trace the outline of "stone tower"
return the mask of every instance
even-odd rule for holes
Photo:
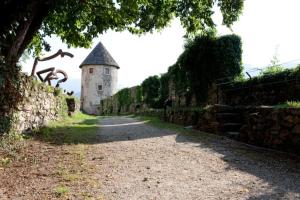
[[[101,100],[111,96],[116,93],[117,89],[118,73],[119,66],[109,53],[100,41],[96,46],[80,65],[82,71],[81,80],[81,110],[88,114],[98,114],[99,111],[100,101]]]

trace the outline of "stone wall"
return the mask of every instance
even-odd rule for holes
[[[245,142],[256,145],[288,151],[297,152],[299,153],[300,147],[300,108],[287,108],[275,109],[272,107],[251,107],[245,108],[243,113],[245,121],[243,126],[240,130],[240,135],[239,139]]]
[[[43,83],[38,82],[36,79],[22,74],[20,80],[20,86],[19,90],[22,97],[22,100],[17,104],[15,108],[10,109],[10,113],[6,113],[5,109],[7,106],[5,102],[1,102],[0,116],[11,121],[11,125],[10,130],[5,132],[28,132],[38,128],[45,125],[51,121],[56,120],[65,116],[72,113],[75,105],[75,110],[79,110],[79,102],[75,101],[73,97],[69,97],[63,94],[61,94],[61,90],[51,87]],[[69,109],[68,107],[66,99],[69,99]],[[0,135],[4,135],[3,131]]]
[[[140,112],[148,109],[147,105],[142,102],[139,102],[138,98],[137,100],[137,87],[139,86],[135,86],[130,88],[129,87],[130,99],[130,104],[128,105],[120,105],[118,98],[118,94],[112,96],[102,100],[101,99],[99,109],[100,115],[118,114],[131,113],[133,113]]]
[[[241,121],[242,125],[239,131],[240,134],[233,138],[253,145],[275,149],[299,154],[300,146],[300,108],[285,108],[277,109],[273,107],[259,106],[261,107],[246,107],[240,106],[234,108],[242,115],[240,116],[244,119]],[[227,136],[226,132],[222,132],[222,122],[217,117],[219,110],[218,106],[210,106],[202,110],[190,108],[188,109],[169,109],[165,112],[161,109],[149,109],[139,113],[138,114],[158,117],[163,120],[168,122],[186,126],[191,126],[195,129],[215,134]]]

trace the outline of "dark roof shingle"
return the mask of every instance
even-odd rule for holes
[[[119,68],[118,64],[116,62],[104,46],[100,41],[96,46],[91,52],[79,66],[80,68],[85,65],[106,65],[113,66]]]

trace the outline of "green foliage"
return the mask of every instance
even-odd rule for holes
[[[259,75],[261,76],[268,75],[273,75],[277,73],[283,72],[284,70],[284,68],[280,65],[280,61],[278,57],[278,47],[276,47],[275,52],[270,62],[271,63],[270,66],[269,66],[265,69],[262,70],[264,71],[261,71]]]
[[[53,190],[54,193],[57,198],[62,197],[68,194],[69,192],[69,188],[63,185],[58,185],[60,186],[55,187]]]
[[[163,74],[162,74],[159,80],[160,80],[159,95],[160,106],[161,105],[163,105],[164,101],[168,99],[169,95],[169,87],[170,75],[167,73]]]
[[[158,100],[159,96],[160,81],[159,76],[155,75],[156,76],[151,76],[144,80],[141,85],[144,97],[144,100],[146,104],[153,108],[157,107],[157,103],[159,99]]]
[[[12,162],[13,161],[9,158],[7,157],[5,158],[1,158],[1,162],[0,162],[2,167],[8,167]]]
[[[242,44],[241,39],[239,36],[235,35],[228,35],[217,38],[215,41],[214,52],[214,57],[217,68],[217,73],[216,78],[223,77],[228,77],[230,81],[234,79],[234,78],[239,77],[243,70],[242,63]]]
[[[127,110],[129,106],[132,102],[131,97],[131,93],[129,88],[125,88],[121,90],[116,94],[118,99],[119,104],[122,109],[122,107],[125,108]]]
[[[141,103],[143,99],[142,88],[141,86],[136,86],[136,101],[137,103]]]
[[[54,88],[54,96],[58,96],[61,95],[62,91],[60,88]]]
[[[60,93],[60,91],[58,91],[59,89],[51,87],[53,86],[46,85],[46,89],[47,93],[54,93],[55,96],[58,96]]]
[[[27,19],[31,19],[36,22],[35,26],[29,28],[28,34],[32,34],[34,38],[30,39],[31,43],[30,48],[34,48],[35,54],[39,54],[42,49],[49,50],[50,46],[44,40],[46,36],[58,35],[64,43],[65,41],[69,46],[80,47],[89,47],[93,38],[94,38],[108,30],[121,31],[127,30],[135,34],[141,34],[147,32],[151,32],[155,29],[159,30],[169,25],[170,21],[176,17],[179,18],[183,26],[190,35],[207,29],[215,27],[212,17],[214,7],[218,6],[223,16],[223,24],[229,27],[233,22],[237,20],[243,8],[243,0],[218,0],[214,1],[200,0],[189,1],[173,0],[121,0],[117,1],[107,0],[98,1],[92,0],[58,0],[54,1],[50,0],[39,1],[39,3],[34,4],[35,0],[28,0],[23,2],[15,1],[5,1],[0,3],[0,7],[5,11],[11,14],[9,18],[4,14],[0,16],[3,21],[1,24],[0,39],[8,38],[12,41],[17,37],[16,33],[19,27],[26,24]],[[39,10],[38,14],[31,11],[36,9]],[[42,25],[38,33],[37,31],[41,21]],[[28,35],[27,38],[32,38],[32,36]]]
[[[219,78],[227,77],[229,80],[233,80],[241,74],[242,70],[241,60],[242,50],[240,37],[233,35],[229,35],[216,38],[213,33],[196,36],[194,40],[190,40],[186,43],[184,52],[180,56],[176,64],[169,68],[169,72],[175,85],[176,94],[189,96],[192,94],[196,95],[198,105],[206,101],[208,89],[213,82]]]
[[[136,102],[141,102],[142,100],[151,108],[163,108],[165,100],[169,99],[169,89],[171,84],[174,89],[177,96],[185,96],[187,101],[186,105],[188,106],[192,99],[192,95],[195,95],[199,106],[206,102],[208,89],[215,80],[226,77],[229,81],[241,79],[242,66],[241,61],[242,50],[240,37],[233,35],[224,36],[217,38],[214,31],[207,31],[207,32],[192,39],[187,40],[184,51],[180,56],[175,64],[169,67],[168,72],[160,76],[151,76],[144,80],[141,85],[137,87]],[[119,103],[121,107],[128,107],[133,101],[130,96],[130,88],[125,88],[117,93]]]
[[[285,103],[289,106],[287,107],[300,108],[300,102],[298,101],[288,101]]]
[[[248,87],[259,84],[266,84],[279,81],[291,80],[296,79],[296,80],[300,78],[300,66],[297,67],[292,69],[285,69],[281,72],[270,74],[265,74],[261,76],[258,76],[248,80],[236,81],[231,83],[231,84],[225,86],[221,86],[225,89],[232,88],[239,88]]]
[[[288,101],[283,104],[280,104],[275,106],[275,109],[286,108],[300,108],[300,102],[298,101]]]
[[[259,75],[262,76],[269,75],[273,75],[284,71],[284,68],[283,67],[278,65],[273,65],[275,66],[270,66],[265,69],[261,72],[260,73]]]

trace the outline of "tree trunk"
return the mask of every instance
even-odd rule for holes
[[[36,34],[42,23],[48,14],[51,6],[50,6],[49,2],[45,3],[45,1],[35,0],[33,0],[27,7],[25,14],[24,12],[23,20],[21,21],[19,26],[16,32],[16,35],[13,41],[9,46],[7,50],[5,55],[5,59],[6,63],[13,66],[17,63],[20,57],[26,48],[32,40],[35,34]],[[28,13],[27,19],[25,21],[25,18]]]

